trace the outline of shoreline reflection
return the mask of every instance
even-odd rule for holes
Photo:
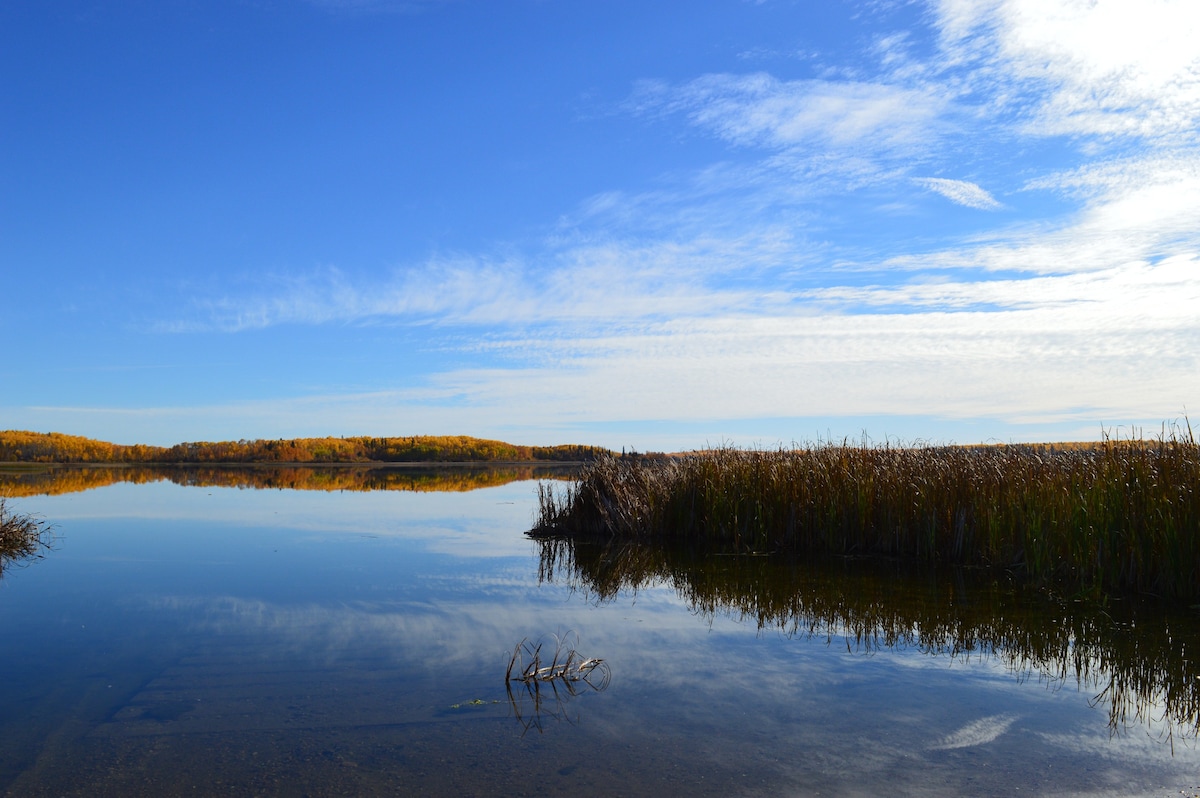
[[[843,643],[849,652],[869,655],[879,651],[909,649],[955,661],[994,660],[1018,676],[1035,673],[1053,688],[1073,680],[1080,689],[1094,693],[1090,703],[1106,707],[1110,734],[1121,735],[1133,724],[1157,728],[1164,742],[1200,737],[1200,684],[1195,667],[1200,655],[1200,613],[1142,598],[1112,599],[1105,606],[1053,596],[972,571],[923,567],[891,561],[842,559],[811,562],[757,556],[725,556],[690,548],[653,545],[587,543],[561,539],[539,539],[539,584],[566,585],[602,605],[621,593],[666,584],[700,617],[727,616],[793,637]]]
[[[233,464],[205,466],[94,466],[89,465],[0,467],[0,496],[17,497],[66,494],[87,491],[119,483],[143,484],[167,481],[183,486],[273,490],[350,491],[465,492],[526,480],[574,478],[578,466],[546,465],[394,465],[378,466],[350,465],[294,466]]]

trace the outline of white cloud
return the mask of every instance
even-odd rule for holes
[[[512,375],[445,375],[462,390],[490,392],[497,406],[527,403],[529,386],[536,384],[583,416],[604,413],[607,417],[677,419],[846,415],[887,413],[960,417],[1054,417],[1068,408],[1085,408],[1115,418],[1174,415],[1200,388],[1196,351],[1200,332],[1190,319],[1106,318],[1103,311],[1017,310],[1005,313],[925,313],[894,315],[727,319],[669,324],[641,334],[556,342],[577,365],[574,369]]]
[[[327,268],[299,276],[270,279],[260,297],[226,298],[198,303],[203,317],[178,327],[176,331],[215,329],[231,332],[287,324],[363,323],[383,319],[439,325],[523,325],[547,322],[619,322],[650,318],[703,315],[739,307],[747,311],[775,304],[774,294],[746,284],[751,276],[797,262],[798,254],[789,232],[773,226],[740,230],[733,237],[700,233],[689,239],[565,240],[533,260],[470,258],[430,261],[417,268],[399,271],[382,279],[352,279],[339,269]],[[739,277],[743,284],[716,285],[732,275]]]
[[[1200,301],[1200,264],[1195,257],[1179,256],[1152,265],[1137,262],[1102,270],[1020,279],[996,280],[951,280],[890,286],[834,287],[813,290],[808,297],[849,307],[916,307],[944,311],[983,308],[1064,310],[1074,307],[1091,306],[1102,310],[1108,318],[1132,317],[1142,319],[1148,325],[1173,320],[1191,324]]]
[[[1200,231],[1194,221],[1200,217],[1200,168],[1194,163],[1180,164],[1177,157],[1166,159],[1148,158],[1134,162],[1094,164],[1071,173],[1051,175],[1030,185],[1034,188],[1051,188],[1086,195],[1087,205],[1072,217],[1058,222],[1029,222],[977,236],[954,247],[885,259],[885,267],[907,269],[976,269],[1044,274],[1111,270],[1129,263],[1165,261],[1177,257],[1190,257],[1200,249]]]
[[[643,111],[683,112],[696,124],[739,146],[766,146],[778,149],[806,146],[841,148],[866,145],[882,152],[912,152],[924,146],[937,129],[944,127],[945,100],[930,92],[879,83],[815,80],[781,81],[763,72],[749,75],[710,74],[678,87],[655,84],[644,84],[633,104]]]
[[[897,415],[1000,419],[1005,423],[1154,422],[1173,417],[1200,395],[1200,321],[1193,312],[1200,298],[1198,260],[1181,258],[1152,264],[1134,264],[1097,273],[975,283],[831,289],[790,313],[721,314],[632,325],[590,324],[559,325],[497,336],[491,346],[499,359],[492,368],[455,370],[432,375],[424,386],[359,395],[313,397],[305,401],[261,402],[254,408],[210,408],[213,419],[251,413],[260,420],[246,425],[259,430],[314,418],[337,419],[343,425],[486,432],[498,426],[565,429],[589,420],[698,422],[717,419]],[[814,306],[836,301],[875,308],[871,315],[813,312]]]
[[[443,283],[436,269],[401,284],[409,289],[428,279],[422,305],[404,304],[405,290],[365,284],[333,290],[307,289],[312,296],[343,297],[313,315],[354,320],[353,313],[411,314],[415,306],[451,322],[482,324],[488,335],[470,345],[495,357],[493,368],[444,371],[409,389],[174,411],[160,421],[165,427],[184,419],[245,417],[247,434],[268,435],[277,425],[293,431],[317,418],[337,418],[347,434],[383,427],[496,435],[498,427],[565,430],[592,420],[702,422],[713,419],[897,415],[1000,419],[1004,423],[1154,422],[1177,415],[1200,391],[1200,261],[1195,254],[1122,261],[1130,252],[1148,252],[1154,239],[1139,239],[1146,231],[1105,230],[1113,213],[1100,205],[1074,227],[1058,230],[1020,229],[978,244],[883,263],[886,282],[866,285],[838,282],[814,288],[775,271],[776,283],[718,287],[705,281],[757,256],[773,267],[789,256],[788,242],[771,238],[637,247],[610,242],[560,251],[555,268],[536,282],[511,261],[504,280],[472,279],[470,265],[459,262]],[[954,269],[966,267],[1033,272],[1034,276],[982,280]],[[945,269],[946,278],[930,281],[929,269]],[[307,307],[306,301],[281,302],[283,308]],[[894,269],[919,270],[908,280]]]
[[[955,203],[968,207],[981,210],[996,210],[1004,207],[993,196],[975,183],[959,180],[940,178],[915,178],[914,182],[938,193]]]
[[[1196,140],[1197,122],[1200,118],[1200,54],[1195,44],[1200,37],[1200,7],[1190,0],[1107,0],[1103,2],[1079,2],[1075,0],[1000,0],[992,2],[941,0],[935,8],[945,47],[953,62],[983,65],[979,76],[1012,81],[1010,101],[1031,101],[1028,130],[1044,135],[1130,135],[1152,140]],[[1035,86],[1038,94],[1027,94]]]

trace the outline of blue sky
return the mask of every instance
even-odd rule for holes
[[[0,369],[0,428],[60,431],[129,443],[323,435],[467,434],[533,444],[574,442],[678,451],[722,442],[768,446],[832,437],[967,442],[1098,438],[1102,429],[1158,428],[1200,405],[1200,6],[1190,0],[943,0],[936,2],[429,0],[65,0],[0,5],[0,259],[7,352]]]

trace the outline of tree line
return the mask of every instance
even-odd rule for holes
[[[142,444],[124,445],[72,435],[9,430],[0,432],[0,462],[73,463],[316,463],[413,462],[569,462],[589,461],[608,451],[599,447],[583,445],[527,446],[465,436],[435,436],[262,439],[214,442],[187,442],[165,447]]]

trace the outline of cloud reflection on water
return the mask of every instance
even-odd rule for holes
[[[95,733],[171,744],[204,728],[228,737],[251,726],[295,746],[303,735],[387,735],[384,751],[436,737],[448,746],[431,752],[449,758],[504,750],[507,766],[559,782],[545,751],[605,786],[645,785],[674,768],[713,793],[963,794],[977,788],[1006,793],[1036,785],[1053,794],[1143,793],[1196,771],[1200,758],[1191,742],[1170,747],[1138,730],[1112,740],[1103,708],[1088,707],[1088,694],[1015,672],[999,648],[954,646],[946,625],[923,625],[902,612],[903,579],[877,596],[852,579],[839,582],[846,600],[857,595],[895,616],[888,627],[866,629],[854,613],[813,629],[766,612],[774,605],[718,601],[720,580],[692,579],[690,593],[676,572],[647,570],[636,580],[539,579],[534,544],[522,537],[535,501],[531,484],[518,484],[464,494],[328,494],[183,488],[172,485],[118,486],[71,496],[38,498],[40,514],[70,520],[65,550],[16,588],[61,595],[65,579],[96,570],[96,554],[119,550],[146,555],[120,572],[88,576],[86,604],[105,608],[102,648],[59,626],[64,648],[107,676],[106,651],[154,651],[159,670],[138,676],[143,685]],[[578,632],[582,651],[611,663],[612,686],[571,704],[579,724],[556,724],[535,742],[522,742],[520,725],[505,715],[504,671],[517,640],[569,630]],[[218,553],[230,565],[198,567],[185,543]],[[984,615],[1007,617],[978,593],[947,590],[967,604],[983,601]],[[448,527],[466,530],[448,554],[433,554]],[[489,783],[514,791],[525,782],[495,770]],[[396,530],[389,539],[361,539],[353,535],[376,527]],[[185,700],[202,707],[170,719],[168,710]],[[160,574],[169,558],[183,561],[178,576]],[[794,607],[797,593],[784,591],[779,608]],[[478,698],[485,705],[450,710]]]
[[[520,481],[467,493],[381,491],[367,492],[327,492],[288,490],[249,490],[214,487],[186,487],[167,482],[144,484],[119,483],[81,494],[32,497],[23,501],[68,530],[70,522],[130,518],[167,522],[194,522],[215,525],[294,530],[320,536],[366,535],[419,541],[427,551],[463,557],[527,556],[533,547],[520,535],[532,522],[531,500],[537,495],[535,482]]]

